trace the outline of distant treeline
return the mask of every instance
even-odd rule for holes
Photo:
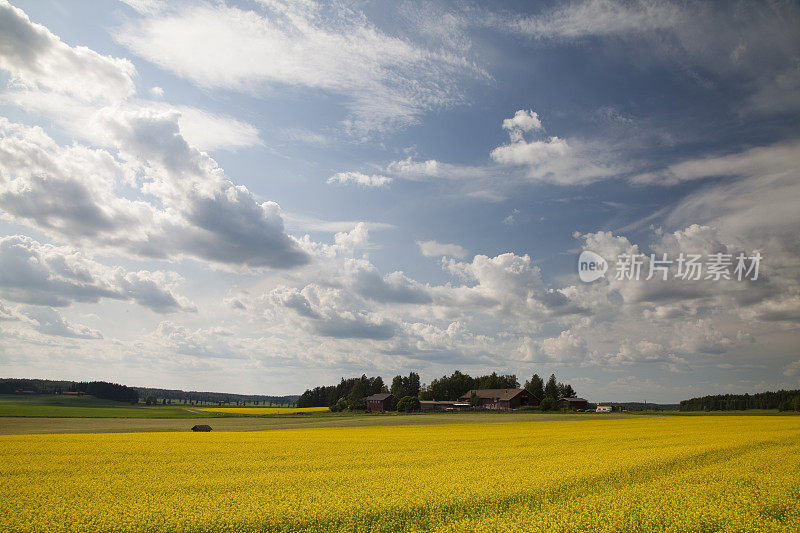
[[[13,394],[19,391],[43,394],[58,394],[66,392],[77,392],[87,394],[97,398],[136,404],[139,398],[139,393],[133,388],[121,384],[99,381],[86,382],[64,381],[58,381],[35,379],[0,378],[0,394]]]
[[[679,404],[660,404],[640,402],[602,402],[601,405],[610,405],[620,410],[635,411],[670,411],[679,409]]]
[[[265,395],[250,395],[227,393],[209,392],[189,391],[141,387],[135,387],[139,392],[141,399],[152,398],[162,401],[162,400],[193,403],[241,404],[272,405],[292,405],[298,400],[298,395],[273,396]]]
[[[17,390],[28,391],[43,394],[56,394],[65,391],[77,392],[76,386],[78,382],[70,381],[62,381],[38,379],[18,378],[0,378],[0,394],[14,394]]]
[[[364,408],[364,397],[380,393],[392,393],[395,404],[403,398],[409,396],[423,400],[456,400],[469,391],[475,389],[502,389],[519,388],[520,384],[516,376],[511,374],[501,375],[495,373],[474,377],[456,370],[453,374],[432,380],[430,384],[420,384],[419,373],[412,372],[407,376],[394,376],[391,387],[387,387],[380,376],[376,377],[342,378],[339,385],[321,386],[306,390],[297,401],[297,407],[328,407],[335,411],[346,409],[355,410]],[[551,375],[547,383],[535,373],[532,378],[525,383],[525,388],[540,400],[548,398],[553,403],[562,398],[576,397],[576,394],[571,385],[557,382],[555,375]]]
[[[748,394],[738,395],[733,394],[717,395],[712,395],[680,401],[680,411],[708,411],[731,410],[764,409],[800,410],[800,390],[780,390],[776,392],[769,391],[752,395]]]
[[[262,395],[248,395],[228,393],[188,391],[179,390],[139,387],[131,387],[103,382],[82,382],[59,380],[0,378],[0,394],[13,394],[17,391],[26,391],[42,394],[59,394],[65,392],[80,392],[104,399],[108,399],[135,403],[140,400],[144,402],[155,403],[166,403],[179,402],[193,404],[211,403],[220,404],[293,405],[298,399],[297,395],[274,396]],[[136,401],[133,400],[133,393],[136,393]]]

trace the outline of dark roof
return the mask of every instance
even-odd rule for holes
[[[365,398],[365,400],[370,401],[383,401],[389,398],[393,397],[393,395],[391,394],[385,393],[381,393],[379,394],[374,394]]]
[[[470,390],[459,398],[468,401],[472,396],[474,392],[478,398],[485,399],[496,399],[499,401],[507,401],[521,394],[526,394],[530,395],[530,392],[525,389],[515,388],[511,388],[507,389],[486,389]]]
[[[581,398],[562,398],[561,401],[574,402],[579,402],[583,403],[584,402],[588,403],[589,402],[585,399]]]
[[[192,431],[212,431],[211,425],[207,425],[203,424],[201,425],[196,425],[192,427]]]

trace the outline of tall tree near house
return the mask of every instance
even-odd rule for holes
[[[401,399],[407,396],[418,397],[420,393],[420,379],[418,374],[414,372],[410,372],[410,374],[406,377],[398,375],[393,378],[390,390],[389,391],[394,397],[393,402],[396,404]]]
[[[421,399],[441,400],[456,400],[463,394],[470,390],[475,388],[475,380],[468,375],[457,370],[450,376],[444,376],[438,379],[432,380],[422,395],[421,393]]]
[[[447,399],[457,400],[462,395],[471,389],[475,387],[473,378],[471,378],[468,374],[464,374],[457,370],[451,375],[449,386],[450,394]]]
[[[492,374],[478,377],[474,379],[474,387],[478,389],[496,389],[517,388],[519,383],[515,375],[499,375],[495,372],[492,372]]]
[[[362,376],[362,378],[354,380],[354,383],[347,396],[348,406],[350,410],[358,410],[365,409],[365,405],[364,398],[371,393],[370,393],[366,376]]]
[[[406,396],[405,392],[406,390],[404,383],[404,377],[398,375],[393,378],[389,391],[393,395],[391,409],[396,411],[398,403],[400,399]]]
[[[564,398],[574,398],[578,396],[570,384],[558,383],[559,399]]]
[[[408,395],[411,396],[418,397],[420,392],[420,377],[418,373],[414,372],[410,372],[408,378]]]
[[[558,386],[555,375],[551,374],[550,378],[549,378],[544,390],[544,394],[546,398],[551,398],[555,401],[558,401],[559,397],[559,391]]]
[[[545,397],[544,386],[544,380],[537,374],[533,374],[533,375],[530,381],[526,381],[524,388],[528,390],[531,394],[541,401]]]
[[[372,378],[367,378],[367,389],[368,395],[376,394],[381,393],[388,393],[389,391],[385,385],[381,377],[379,376]],[[366,377],[367,376],[362,376],[362,379]]]
[[[490,375],[480,376],[475,379],[474,387],[478,389],[496,389],[503,388],[500,383],[501,379],[496,372],[492,372]]]
[[[403,380],[403,376],[398,375],[393,378],[392,383],[390,389],[390,393],[396,398],[401,398],[405,396],[406,389]]]

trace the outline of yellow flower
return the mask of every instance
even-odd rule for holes
[[[674,417],[659,418],[279,430],[252,432],[20,435],[0,437],[0,531],[483,531],[487,532],[520,531],[800,531],[800,417]]]

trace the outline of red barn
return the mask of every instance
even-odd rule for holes
[[[391,410],[391,406],[393,398],[393,394],[380,393],[382,394],[374,394],[365,398],[366,408],[366,412],[383,412]]]

